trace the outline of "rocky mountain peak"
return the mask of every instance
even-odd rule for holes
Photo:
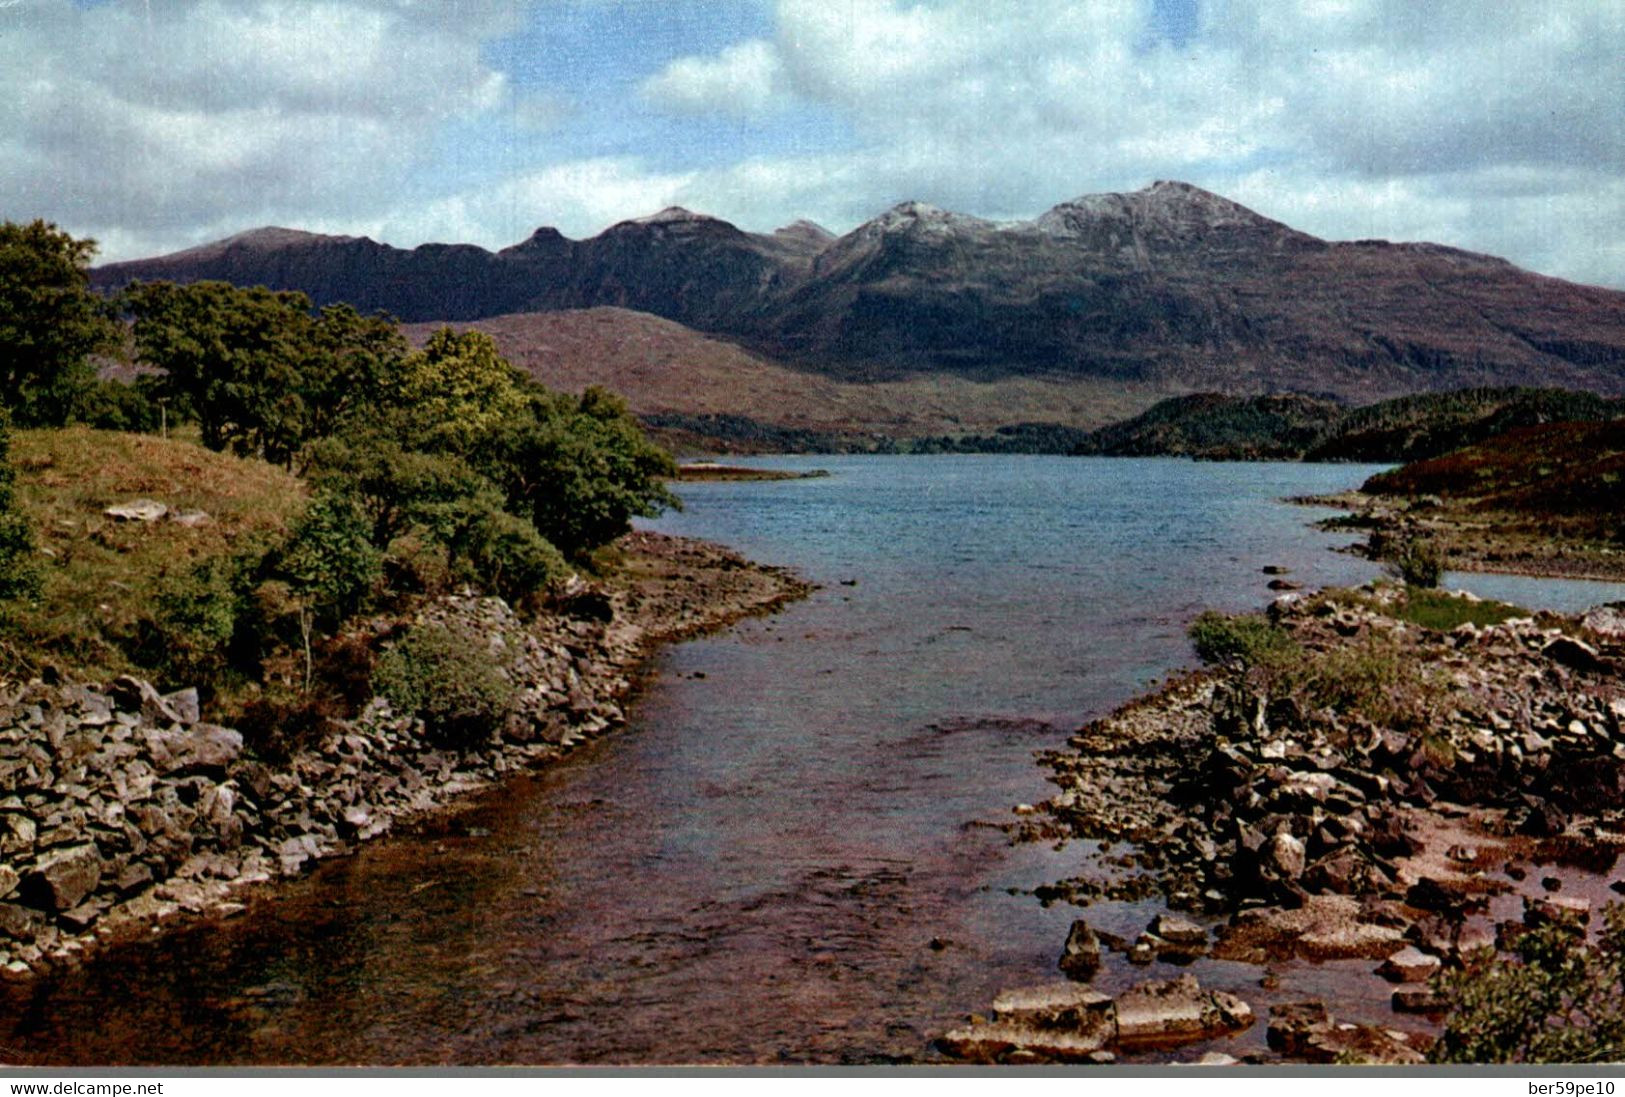
[[[691,223],[707,223],[726,224],[719,219],[708,215],[695,212],[679,206],[670,206],[654,214],[624,222],[621,224],[655,225]]]
[[[552,254],[568,251],[571,243],[558,229],[550,226],[543,226],[537,228],[526,240],[503,249],[498,255],[512,257],[539,254]]]
[[[232,251],[248,251],[264,253],[302,249],[324,244],[347,244],[363,238],[350,236],[328,235],[276,226],[263,226],[177,253],[173,257],[199,260],[213,258]]]
[[[921,229],[947,231],[973,229],[991,229],[995,227],[992,223],[976,217],[952,212],[926,202],[910,200],[898,204],[860,228],[858,232],[870,229],[885,234]]]
[[[815,222],[805,219],[799,219],[775,230],[773,234],[776,237],[826,244],[836,239],[835,234]]]
[[[1248,245],[1271,249],[1286,244],[1314,244],[1315,238],[1299,232],[1228,199],[1188,183],[1163,180],[1134,192],[1089,194],[1059,204],[1033,222],[1038,231],[1100,252],[1116,253],[1143,269],[1153,253],[1197,247],[1211,248],[1245,240]]]

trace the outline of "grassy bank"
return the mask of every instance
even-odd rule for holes
[[[161,665],[152,615],[162,596],[195,569],[242,551],[247,545],[266,545],[282,539],[307,507],[307,492],[297,477],[262,461],[213,452],[186,440],[74,427],[64,429],[17,431],[12,442],[19,500],[35,531],[42,584],[39,598],[10,607],[14,628],[4,642],[5,671],[22,678],[51,666],[70,677],[104,680],[121,673],[151,673]],[[164,503],[170,514],[153,521],[122,520],[106,514],[107,508],[145,499]]]

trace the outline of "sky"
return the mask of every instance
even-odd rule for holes
[[[436,240],[506,247],[546,224],[581,238],[622,220],[678,204],[762,232],[805,217],[841,233],[905,199],[995,219],[1026,219],[1079,194],[1137,189],[1161,178],[1192,182],[1326,239],[1430,240],[1503,256],[1543,274],[1625,288],[1625,0],[611,0],[0,0],[0,219],[44,218],[99,242],[102,261],[161,254],[267,224],[370,237],[403,247]]]

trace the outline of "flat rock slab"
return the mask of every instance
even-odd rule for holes
[[[1352,897],[1315,895],[1301,908],[1290,910],[1276,907],[1260,908],[1239,914],[1221,932],[1221,941],[1214,954],[1221,959],[1250,959],[1256,949],[1275,956],[1301,955],[1314,960],[1349,959],[1385,959],[1404,944],[1404,933],[1396,927],[1363,921],[1360,903]]]
[[[1109,996],[1074,982],[1057,982],[1037,986],[1004,990],[997,995],[992,1006],[996,1020],[1051,1027],[1083,1027],[1108,1015],[1113,1002]]]
[[[1204,945],[1208,936],[1203,928],[1190,920],[1177,915],[1164,913],[1159,915],[1150,923],[1148,930],[1151,934],[1165,941],[1178,945]]]
[[[1403,983],[1416,983],[1425,982],[1440,970],[1441,962],[1438,957],[1423,952],[1413,946],[1407,946],[1387,958],[1377,969],[1377,974],[1392,982]]]
[[[1253,1021],[1252,1010],[1243,1000],[1224,992],[1203,990],[1194,976],[1186,975],[1175,979],[1141,984],[1118,996],[1114,1005],[1117,1045],[1121,1047],[1178,1045],[1246,1029]]]
[[[142,498],[114,505],[104,509],[104,515],[122,521],[151,522],[161,520],[170,513],[170,508],[165,504],[155,500]]]
[[[1108,1050],[1176,1046],[1240,1031],[1253,1023],[1253,1011],[1243,1000],[1224,992],[1203,990],[1194,976],[1186,975],[1176,979],[1143,983],[1112,999],[1076,983],[1059,983],[1002,991],[994,1001],[994,1020],[957,1028],[938,1040],[939,1049],[954,1057],[983,1062],[1040,1059],[1059,1061],[1100,1061],[1096,1054]]]
[[[148,733],[147,740],[155,768],[162,774],[182,773],[200,770],[223,770],[239,757],[243,748],[243,737],[235,730],[198,722],[190,727]]]
[[[1061,1062],[1090,1061],[1091,1057],[1105,1048],[1110,1037],[1110,1026],[1104,1023],[1089,1031],[1070,1031],[1050,1029],[1014,1022],[996,1022],[963,1027],[951,1031],[939,1039],[938,1046],[947,1055],[973,1062],[998,1062],[1013,1056],[1032,1057]]]
[[[1442,1012],[1446,1007],[1446,1002],[1442,996],[1428,989],[1399,989],[1394,991],[1391,1000],[1391,1008],[1398,1013],[1431,1013]]]

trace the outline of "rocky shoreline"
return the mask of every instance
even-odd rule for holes
[[[755,564],[718,545],[638,531],[618,542],[623,562],[611,580],[574,589],[555,612],[524,623],[498,598],[452,597],[425,606],[420,615],[480,639],[502,654],[516,692],[504,725],[473,749],[450,752],[425,737],[417,721],[396,716],[381,699],[280,764],[251,758],[238,731],[204,721],[193,689],[163,695],[146,682],[126,677],[105,686],[38,679],[0,693],[0,974],[26,979],[114,941],[158,932],[186,917],[227,916],[242,911],[241,890],[307,869],[414,818],[439,811],[511,774],[549,764],[579,744],[622,724],[640,666],[658,645],[719,628],[803,597],[813,588],[785,569]]]
[[[1294,592],[1271,604],[1266,622],[1275,653],[1191,673],[1085,727],[1046,760],[1059,791],[1012,828],[1022,839],[1088,842],[1079,875],[1039,891],[1050,902],[1163,902],[1171,909],[1134,938],[1112,936],[1080,917],[1058,955],[1064,982],[1002,995],[991,1017],[948,1034],[941,1047],[956,1057],[987,1061],[1110,1061],[1147,1044],[1141,998],[1164,1003],[1160,1047],[1193,1046],[1243,1028],[1268,1005],[1268,1054],[1250,1058],[1421,1063],[1442,1015],[1431,977],[1471,964],[1527,927],[1558,918],[1588,918],[1602,885],[1625,891],[1614,867],[1625,843],[1625,611],[1605,607],[1580,618],[1542,615],[1436,630],[1407,619],[1404,588],[1383,584],[1352,591]],[[1110,1019],[1123,1005],[1084,987],[1106,965],[1188,965],[1199,958],[1252,965],[1258,991],[1220,1009],[1196,981],[1151,981],[1133,989],[1139,1037],[1126,1042]],[[1391,1019],[1355,1024],[1335,1019],[1323,1001],[1286,1001],[1273,993],[1284,965],[1366,964],[1363,980],[1392,982]],[[1477,600],[1461,594],[1460,613],[1471,615]]]
[[[1321,529],[1347,530],[1389,537],[1421,537],[1440,549],[1448,570],[1625,583],[1625,552],[1616,545],[1592,543],[1572,537],[1517,528],[1519,524],[1493,512],[1479,512],[1432,497],[1413,499],[1377,496],[1355,490],[1330,495],[1297,497],[1289,501],[1299,504],[1334,508],[1348,513],[1317,523]],[[1352,544],[1348,551],[1370,555],[1368,542]]]

